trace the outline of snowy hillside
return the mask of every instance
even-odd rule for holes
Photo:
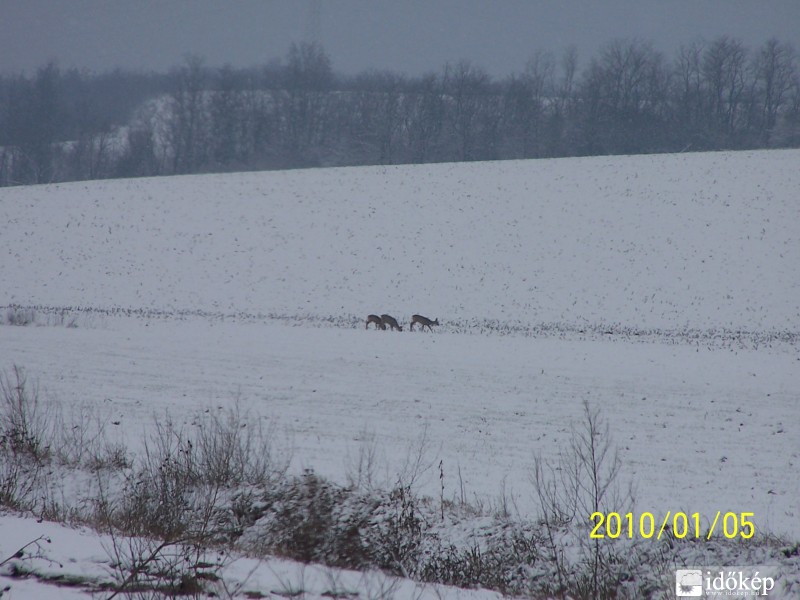
[[[363,318],[368,312],[388,312],[406,321],[414,312],[451,322],[495,320],[526,325],[561,323],[574,327],[605,323],[648,329],[797,330],[800,317],[800,245],[798,239],[800,151],[695,154],[298,171],[125,180],[7,189],[0,192],[0,303],[267,313]]]
[[[339,169],[156,178],[0,189],[0,325],[0,370],[6,378],[17,364],[38,387],[43,406],[60,411],[68,437],[90,439],[96,424],[127,459],[143,455],[150,435],[166,422],[187,436],[234,406],[248,417],[243,427],[265,426],[293,475],[310,470],[336,485],[389,490],[413,471],[414,491],[431,500],[426,517],[444,541],[470,552],[504,527],[490,516],[504,504],[538,536],[540,507],[532,476],[537,457],[553,466],[566,454],[584,415],[584,402],[599,410],[622,464],[620,482],[635,484],[635,514],[699,513],[704,533],[695,541],[613,540],[611,551],[635,558],[625,582],[632,597],[670,598],[674,566],[767,564],[783,570],[779,598],[793,598],[800,589],[800,434],[800,203],[800,150]],[[61,590],[36,580],[71,575],[99,588],[120,575],[107,555],[108,539],[0,513],[0,561],[39,533],[54,539],[41,555],[0,568],[0,588],[11,582],[11,598],[60,597]],[[496,593],[394,583],[393,593],[371,594],[370,587],[387,585],[369,574],[311,569],[271,557],[256,565],[240,559],[226,573],[268,597],[305,586],[309,598],[327,597],[329,578],[340,578],[364,597],[433,597],[496,598]],[[46,469],[41,502],[50,510],[94,505],[101,475],[66,463]],[[704,536],[716,513],[752,513],[759,544]],[[512,572],[539,597],[553,570],[545,557]],[[405,327],[403,333],[364,330],[367,313],[392,313]],[[587,515],[580,514],[562,549],[569,557],[586,548]],[[407,332],[413,312],[439,318],[442,325],[430,333]],[[37,577],[22,580],[11,578],[15,564],[29,565]],[[131,475],[131,464],[103,471],[110,481]],[[262,539],[265,521],[255,521],[248,536]],[[445,515],[445,503],[464,512]]]

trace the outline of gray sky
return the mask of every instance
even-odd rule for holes
[[[606,42],[615,38],[637,38],[648,40],[670,57],[681,43],[728,34],[743,40],[750,48],[774,36],[800,50],[800,0],[0,0],[0,73],[31,72],[53,58],[62,68],[79,67],[101,72],[116,67],[162,71],[182,63],[187,53],[204,56],[209,66],[254,66],[285,56],[290,42],[307,39],[314,30],[331,57],[335,71],[351,74],[374,68],[414,74],[438,70],[448,61],[468,58],[497,77],[522,70],[526,61],[538,48],[559,53],[569,45],[576,45],[582,65]],[[319,7],[319,20],[312,18],[314,4]]]

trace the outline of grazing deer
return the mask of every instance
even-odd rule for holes
[[[403,330],[396,320],[396,319],[391,316],[387,314],[382,314],[381,319],[385,325],[389,326],[391,330],[397,329],[399,331]]]
[[[413,332],[413,327],[415,323],[421,325],[422,331],[427,326],[431,332],[433,324],[437,326],[439,325],[438,317],[436,320],[431,320],[423,316],[419,315],[413,315],[411,320],[410,329]]]
[[[386,330],[386,326],[383,321],[378,315],[370,314],[367,318],[365,327],[367,330],[370,323],[375,323],[375,329],[380,328],[382,330]]]

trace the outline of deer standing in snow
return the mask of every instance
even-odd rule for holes
[[[375,325],[375,329],[379,328],[382,330],[386,330],[386,326],[380,316],[371,314],[367,317],[365,329],[368,329],[369,324],[372,323]]]
[[[410,326],[410,330],[413,331],[414,323],[421,325],[421,329],[423,330],[427,326],[431,332],[433,324],[437,326],[439,325],[438,317],[436,320],[431,320],[423,316],[414,314],[412,317]]]
[[[387,314],[381,314],[381,318],[384,324],[389,326],[391,330],[397,329],[399,331],[403,331],[402,327],[398,323],[395,318]]]

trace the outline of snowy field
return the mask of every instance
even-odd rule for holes
[[[1,286],[4,304],[142,308],[341,316],[385,312],[406,320],[415,312],[450,322],[469,319],[571,324],[619,323],[644,328],[798,330],[798,190],[800,186],[800,152],[772,151],[317,170],[95,182],[2,190]]]
[[[504,494],[529,516],[536,512],[531,476],[535,455],[554,461],[581,419],[584,399],[601,410],[623,461],[622,477],[636,484],[636,512],[700,512],[707,522],[718,512],[753,512],[756,531],[800,541],[800,207],[800,150],[295,171],[94,182],[0,190],[0,305],[32,306],[41,327],[0,327],[0,368],[25,367],[46,401],[68,408],[88,407],[134,449],[157,417],[192,426],[199,415],[238,403],[273,429],[295,472],[308,468],[343,484],[366,448],[377,454],[380,480],[388,486],[422,446],[427,468],[418,482],[421,493],[439,496],[441,462],[446,496],[493,503]],[[434,333],[364,331],[365,315],[386,311],[407,326],[411,313],[422,313],[443,323]],[[2,517],[0,529],[28,532],[18,517]],[[28,597],[15,582],[10,598]],[[2,557],[17,548],[2,540]],[[77,534],[54,527],[65,541]]]

